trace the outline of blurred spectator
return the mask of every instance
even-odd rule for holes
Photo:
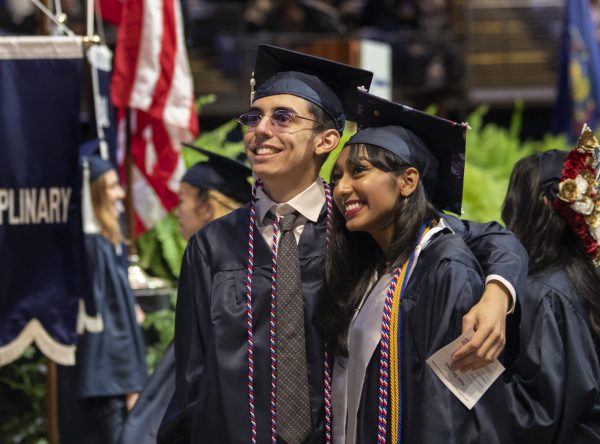
[[[250,0],[247,4],[244,14],[244,18],[251,31],[262,30],[277,32],[298,32],[321,33],[332,33],[343,34],[348,30],[342,22],[338,9],[330,1],[316,0]]]

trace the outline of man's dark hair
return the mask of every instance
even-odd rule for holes
[[[316,121],[313,130],[315,133],[330,129],[337,129],[334,121],[322,108],[311,102],[307,102],[309,103],[309,111],[313,117]]]

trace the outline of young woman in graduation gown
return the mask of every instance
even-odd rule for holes
[[[328,343],[337,355],[333,376],[333,436],[336,443],[406,442],[411,443],[511,443],[502,384],[498,379],[470,410],[447,388],[426,363],[428,357],[461,335],[462,318],[478,300],[483,290],[483,280],[481,268],[461,237],[453,233],[436,208],[458,211],[462,196],[462,172],[464,168],[464,127],[365,94],[362,124],[371,127],[360,131],[346,143],[332,173],[333,194],[336,208],[333,214],[333,228],[327,252],[326,280],[328,290],[322,320]],[[436,132],[439,126],[439,144],[426,144],[416,133]],[[387,112],[389,116],[381,123],[377,117]]]
[[[85,233],[85,256],[90,286],[91,300],[89,305],[93,306],[102,322],[102,328],[84,332],[78,339],[75,368],[61,373],[63,393],[74,392],[76,399],[73,405],[66,407],[70,411],[71,419],[67,424],[61,424],[61,442],[83,444],[107,444],[116,443],[126,418],[128,410],[132,408],[146,380],[147,374],[144,343],[140,327],[137,321],[135,301],[128,282],[127,274],[122,262],[122,236],[119,223],[119,204],[125,193],[120,185],[117,173],[110,163],[97,156],[91,156],[85,160],[89,166],[91,200],[96,228],[94,233]]]
[[[521,298],[520,353],[510,371],[506,388],[516,442],[535,442],[569,444],[600,442],[600,362],[597,355],[600,336],[600,273],[598,269],[598,228],[591,226],[600,214],[596,165],[593,157],[598,155],[598,143],[587,127],[572,153],[555,150],[532,155],[521,160],[515,165],[504,204],[502,216],[507,225],[524,244],[529,254],[529,273],[525,295]]]

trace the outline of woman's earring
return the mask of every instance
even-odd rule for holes
[[[402,207],[405,208],[408,204],[408,197],[410,196],[403,196],[402,203]]]

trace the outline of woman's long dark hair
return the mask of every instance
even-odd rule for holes
[[[334,204],[332,225],[326,258],[326,276],[327,294],[322,301],[319,319],[319,323],[331,353],[347,354],[346,338],[350,322],[359,303],[368,289],[375,272],[382,273],[386,268],[386,260],[380,248],[370,235],[365,232],[349,232],[346,228],[346,220]],[[393,257],[397,258],[394,265],[404,262],[416,245],[421,227],[424,222],[437,217],[437,213],[427,196],[420,180],[412,195],[397,202],[394,218],[392,243],[390,249]],[[410,166],[388,151],[374,146],[361,144],[349,146],[348,162],[359,166],[361,156],[365,154],[371,164],[382,171],[389,172],[397,176],[401,174]]]
[[[544,193],[540,179],[539,154],[533,154],[517,162],[512,173],[502,211],[502,218],[507,226],[523,244],[529,255],[529,275],[564,267],[570,281],[583,301],[588,310],[590,322],[597,346],[600,345],[600,273],[583,247],[581,242],[565,219],[553,208],[551,198]]]

